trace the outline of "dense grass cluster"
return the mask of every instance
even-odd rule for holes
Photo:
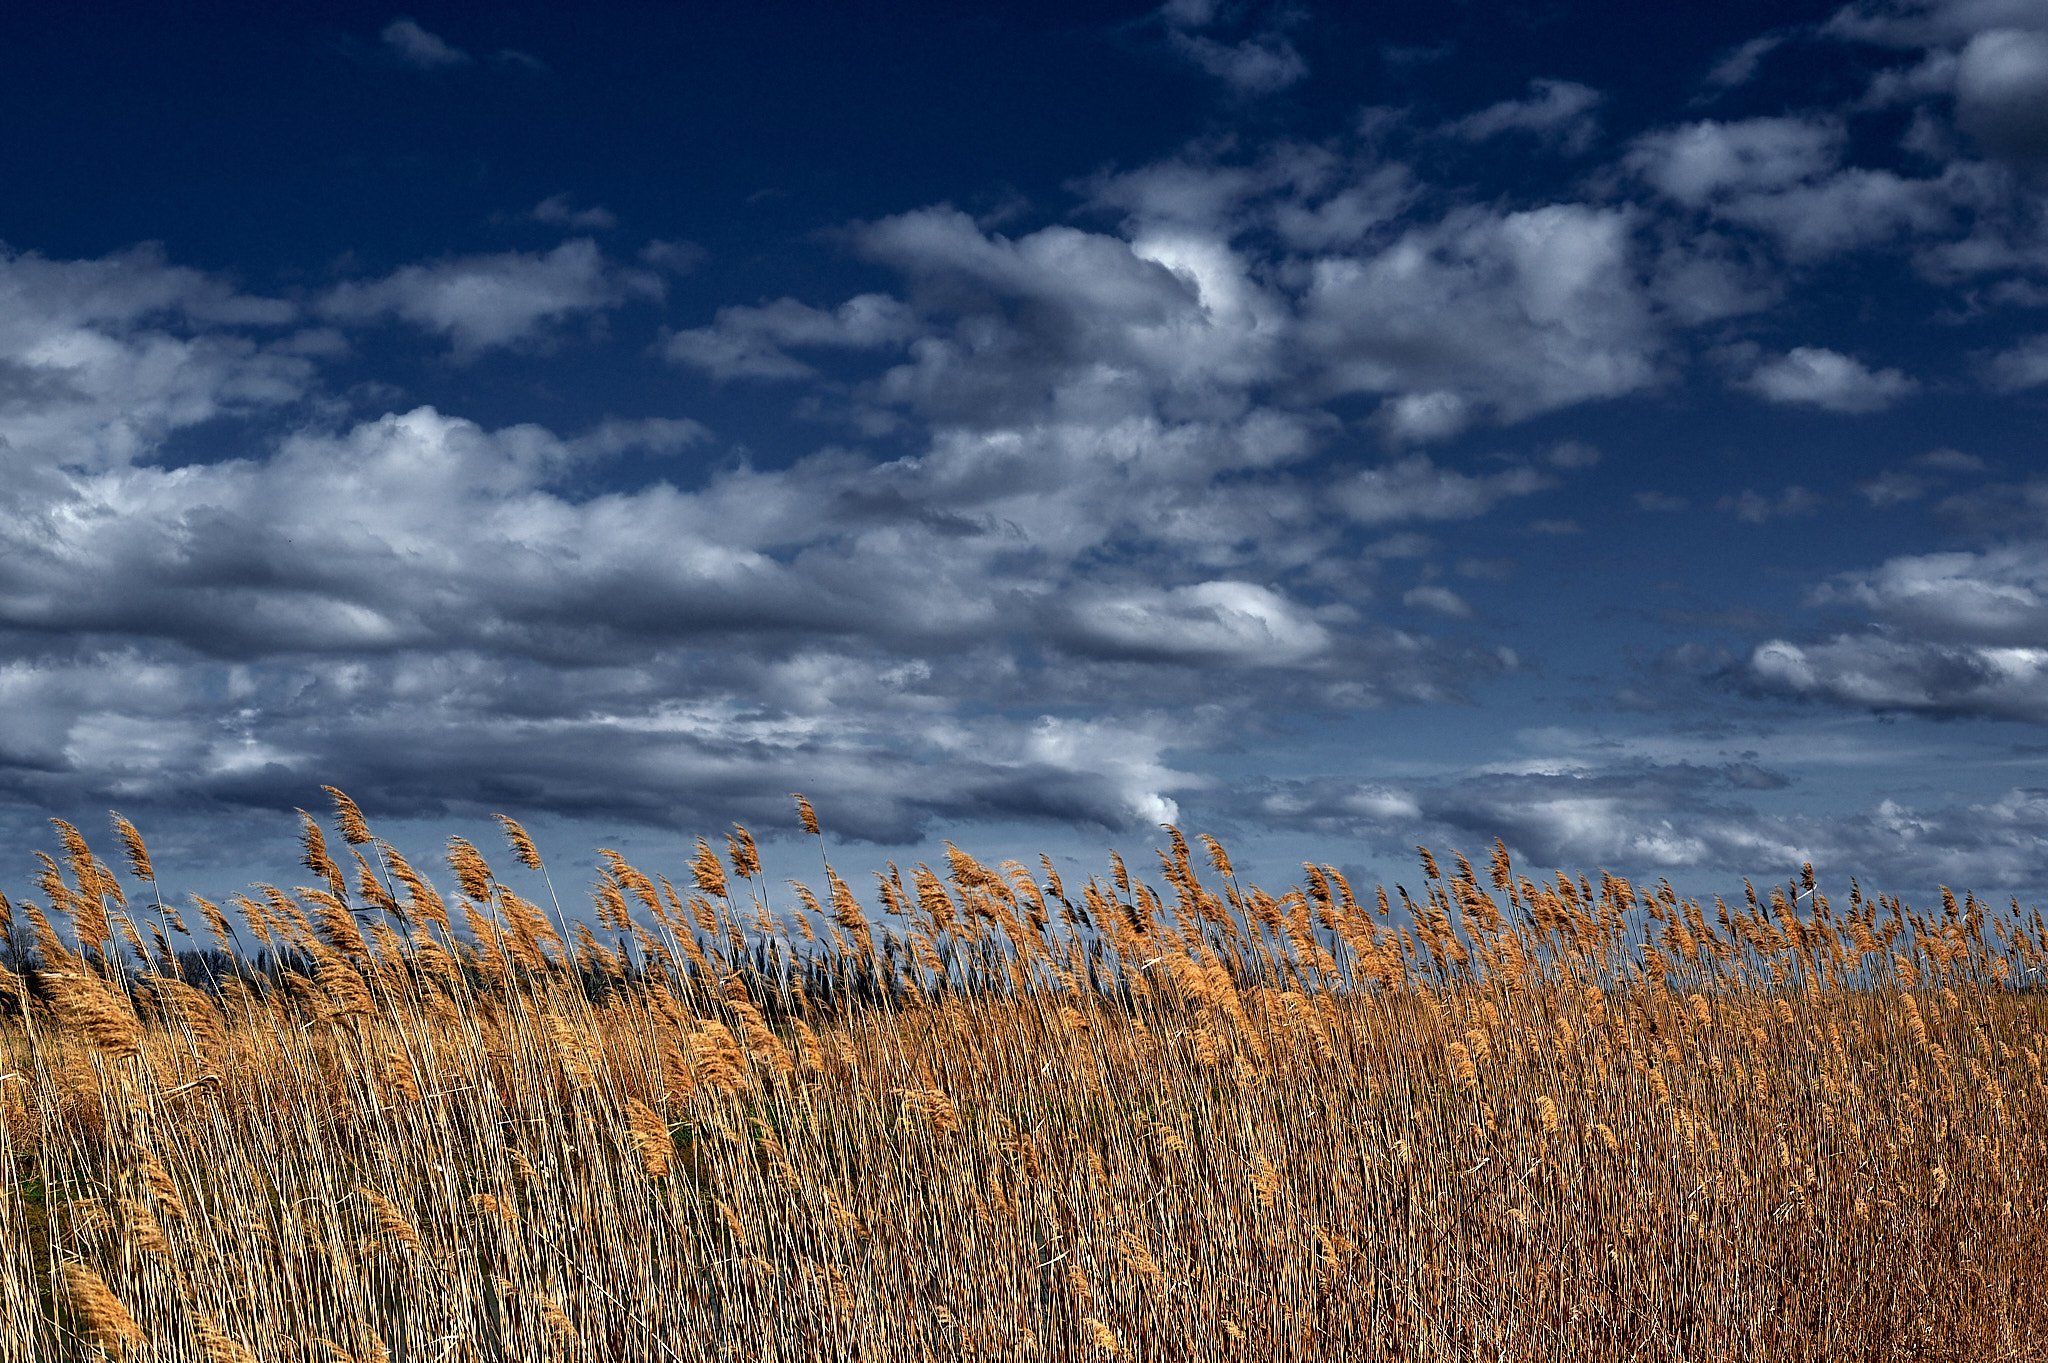
[[[565,915],[530,839],[509,820],[506,878],[458,839],[440,891],[337,795],[339,846],[305,820],[307,886],[179,910],[162,903],[142,839],[118,820],[126,883],[67,825],[34,904],[11,905],[0,982],[0,1357],[343,1363],[559,1360],[2014,1358],[2048,1351],[2048,1053],[2037,981],[2048,947],[2041,918],[1949,898],[1928,914],[1856,891],[1835,904],[1810,879],[1711,907],[1612,878],[1525,877],[1497,847],[1486,871],[1424,855],[1422,891],[1362,895],[1328,866],[1279,896],[1240,882],[1220,846],[1170,837],[1149,885],[1119,862],[1087,885],[954,852],[944,870],[886,871],[868,905],[828,866],[818,889],[769,886],[746,831],[698,849],[684,890],[606,853],[591,909]]]

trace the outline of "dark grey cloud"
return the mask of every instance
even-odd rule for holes
[[[1876,712],[2048,722],[2048,543],[2027,539],[1987,549],[1898,556],[1870,569],[1840,575],[1815,591],[1819,605],[1856,610],[1868,618],[1864,628],[1812,640],[1772,639],[1756,645],[1745,672],[1749,683],[1775,693]]]
[[[1748,669],[1757,686],[1784,694],[1883,713],[1909,713],[1953,717],[1986,717],[2048,723],[2048,649],[2023,647],[2002,648],[1935,643],[1876,633],[1839,635],[1807,644],[1775,639],[1757,646]]]

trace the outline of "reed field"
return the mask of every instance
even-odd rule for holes
[[[601,852],[594,888],[548,864],[515,822],[501,848],[453,840],[430,868],[382,841],[338,792],[331,821],[304,820],[303,887],[261,887],[227,905],[163,902],[142,837],[117,819],[105,856],[60,823],[35,895],[9,904],[0,978],[0,1352],[5,1359],[332,1363],[604,1360],[2014,1359],[2048,1357],[2048,1069],[2039,913],[1949,896],[1920,908],[1801,876],[1723,904],[1621,880],[1425,853],[1411,888],[1368,889],[1318,865],[1282,893],[1239,880],[1220,845],[1165,830],[1156,862],[1087,880],[967,855],[848,881],[828,864],[766,869],[744,829],[684,851],[672,880]]]

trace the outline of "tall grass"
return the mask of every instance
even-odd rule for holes
[[[1181,1359],[2018,1358],[2048,1352],[2048,1112],[2040,918],[1947,897],[1937,912],[1800,882],[1712,907],[1619,880],[1523,876],[1498,847],[1486,873],[1424,853],[1423,891],[1358,894],[1332,867],[1275,896],[1239,881],[1222,847],[1170,835],[1150,885],[1118,861],[1085,885],[954,851],[942,871],[887,869],[868,904],[828,865],[822,887],[770,886],[746,831],[697,847],[684,890],[605,852],[590,911],[564,914],[536,847],[507,821],[517,893],[469,842],[451,842],[444,894],[337,793],[337,834],[305,820],[306,888],[264,887],[230,907],[165,905],[140,835],[119,823],[125,882],[67,825],[34,902],[11,906],[0,1008],[0,1357],[246,1360]]]

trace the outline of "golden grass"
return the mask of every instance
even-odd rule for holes
[[[153,891],[134,903],[74,829],[42,878],[45,903],[14,907],[0,987],[0,1358],[180,1360],[1242,1359],[2025,1358],[2048,1353],[2048,1086],[2041,919],[1962,900],[1925,915],[1855,892],[1838,907],[1808,881],[1710,908],[1618,880],[1525,879],[1497,848],[1487,875],[1425,855],[1426,893],[1364,896],[1325,866],[1279,897],[1240,883],[1221,847],[1171,838],[1154,888],[1120,862],[1082,888],[952,850],[945,870],[884,874],[872,908],[828,871],[825,901],[767,888],[751,836],[695,844],[688,892],[606,853],[590,927],[517,894],[467,842],[450,847],[455,894],[445,897],[338,796],[343,865],[307,819],[308,890],[262,889],[237,905],[264,950],[236,953],[213,978],[173,954],[185,924],[156,900],[141,836],[116,825],[130,867]],[[530,838],[507,821],[513,859],[545,875]]]

